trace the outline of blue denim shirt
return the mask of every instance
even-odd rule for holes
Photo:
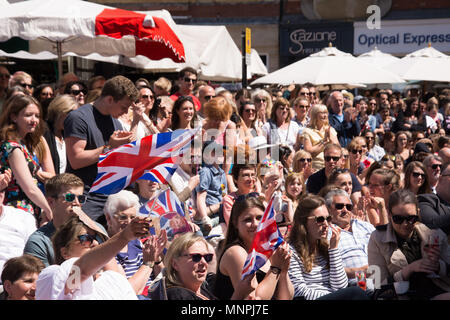
[[[199,173],[200,177],[200,182],[196,189],[197,192],[207,191],[207,195],[205,201],[208,206],[218,203],[222,203],[222,191],[226,194],[228,193],[227,188],[226,174],[225,174],[224,170],[219,167],[217,168],[212,165],[206,165],[201,168]]]

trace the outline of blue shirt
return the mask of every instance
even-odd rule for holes
[[[206,191],[207,193],[205,202],[207,206],[209,206],[217,203],[221,203],[223,198],[222,194],[227,194],[227,185],[226,176],[224,170],[219,167],[216,168],[214,165],[206,165],[202,167],[199,173],[200,177],[200,182],[196,189],[196,193]]]

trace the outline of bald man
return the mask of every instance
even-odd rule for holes
[[[442,160],[442,164],[444,165],[448,163],[450,163],[450,148],[448,147],[443,147],[438,153]]]
[[[361,130],[357,117],[358,113],[356,109],[352,106],[348,107],[344,110],[344,98],[341,92],[337,91],[333,91],[328,100],[329,114],[329,123],[336,131],[338,136],[339,142],[342,147],[346,147],[351,141],[354,137],[358,136]]]
[[[206,102],[207,102],[211,99],[216,96],[214,88],[208,85],[204,85],[206,86],[202,86],[199,91],[199,99],[201,104],[201,108],[198,113],[197,113],[200,117],[205,118],[204,113],[203,115],[204,110],[204,106]]]

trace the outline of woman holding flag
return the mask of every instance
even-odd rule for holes
[[[248,254],[252,248],[253,242],[259,223],[263,216],[265,208],[262,202],[251,194],[238,196],[233,206],[230,217],[226,238],[224,242],[223,252],[219,260],[214,294],[221,300],[230,300],[235,291],[239,289],[239,285],[242,277],[242,271],[247,258]],[[255,288],[249,295],[240,297],[237,299],[255,299],[268,300],[272,299],[285,300],[291,300],[295,292],[288,276],[288,271],[290,262],[291,252],[286,242],[285,242],[276,249],[268,260],[260,269],[256,271],[256,276],[252,278],[252,283]]]

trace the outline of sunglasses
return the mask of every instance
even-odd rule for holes
[[[250,193],[238,196],[235,201],[237,202],[245,200],[249,198],[255,198],[259,197],[259,193],[255,192],[252,192]]]
[[[438,168],[442,170],[442,164],[435,164],[431,165],[431,168],[434,170],[438,169]]]
[[[300,95],[305,95],[309,96],[311,94],[308,92],[300,92]]]
[[[82,246],[90,245],[88,246],[92,245],[93,241],[96,240],[97,240],[98,243],[102,243],[102,241],[98,235],[83,234],[77,236]]]
[[[301,162],[312,162],[312,158],[302,158],[298,160]]]
[[[195,79],[193,79],[186,77],[184,78],[184,82],[191,82],[195,84],[197,80]]]
[[[417,215],[410,215],[406,216],[400,215],[393,215],[392,217],[392,221],[396,224],[401,224],[405,221],[407,221],[412,224],[416,223],[419,219],[419,216]]]
[[[9,79],[10,78],[10,74],[0,74],[0,78],[7,79]]]
[[[267,101],[263,98],[255,98],[254,101],[256,103],[260,103],[265,102]]]
[[[368,140],[374,140],[375,138],[374,137],[366,136],[365,139]]]
[[[28,88],[30,89],[34,88],[34,85],[31,84],[21,83],[19,85],[24,88]]]
[[[362,154],[362,150],[358,150],[354,149],[351,151],[353,154],[358,154],[356,153]]]
[[[148,99],[151,98],[149,99],[154,100],[154,96],[152,95],[143,95],[140,97],[144,99]]]
[[[412,176],[416,178],[421,177],[424,179],[425,178],[425,174],[424,173],[412,172]]]
[[[305,105],[304,105],[299,105],[296,107],[303,109],[305,109],[309,107]]]
[[[335,162],[339,161],[341,157],[325,156],[324,159],[326,162],[330,162],[332,160]]]
[[[196,263],[200,262],[203,257],[204,259],[207,263],[211,262],[213,258],[213,254],[209,253],[204,255],[200,254],[187,254],[182,256],[189,256],[192,260],[195,264]]]
[[[215,97],[216,96],[208,95],[206,96],[204,96],[205,101],[208,101]]]
[[[72,193],[65,193],[67,194],[63,194],[65,202],[74,202],[75,200],[76,197],[81,205],[86,202],[87,196],[83,195],[76,195]]]
[[[254,113],[257,111],[254,109],[245,109],[244,112],[249,113]]]
[[[335,205],[334,205],[337,210],[341,210],[345,207],[347,210],[348,211],[352,211],[353,207],[353,204],[336,203]]]
[[[289,106],[280,106],[279,109],[283,111],[285,110],[289,110]]]
[[[81,93],[83,93],[85,95],[87,94],[86,90],[71,90],[70,92],[71,94],[76,96],[77,95]]]
[[[315,221],[317,224],[321,224],[325,222],[325,219],[329,224],[332,220],[332,218],[329,214],[327,217],[323,216],[317,216],[311,217],[307,217],[307,219],[315,219]]]

